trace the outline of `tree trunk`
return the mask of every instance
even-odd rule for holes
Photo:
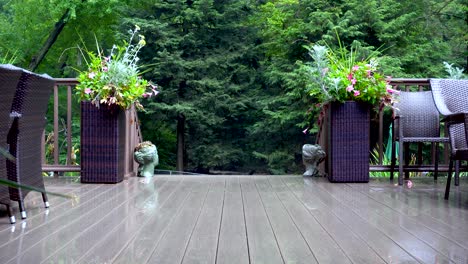
[[[29,66],[29,70],[31,71],[35,71],[46,55],[58,37],[70,17],[71,12],[70,11],[68,8],[60,19],[55,25],[47,40],[46,40],[41,49],[35,56],[33,56]]]
[[[179,171],[184,171],[184,160],[185,140],[184,136],[185,134],[185,117],[183,114],[179,114],[177,118],[177,159],[176,170]]]

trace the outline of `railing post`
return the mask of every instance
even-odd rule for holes
[[[68,85],[67,88],[67,131],[66,129],[67,137],[67,165],[71,165],[72,161],[72,89],[71,85]]]
[[[379,110],[379,128],[378,145],[379,161],[379,165],[383,165],[383,109],[381,110]]]
[[[58,97],[58,85],[55,85],[54,88],[54,136],[53,134],[54,142],[53,156],[54,158],[54,165],[58,165],[59,163],[59,139],[58,134],[59,129],[58,127],[59,121],[58,106],[59,102]],[[54,177],[58,177],[58,172],[54,172]]]

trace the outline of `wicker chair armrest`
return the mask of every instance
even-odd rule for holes
[[[468,113],[455,113],[457,114],[453,114],[445,116],[442,120],[444,122],[446,122],[450,124],[455,124],[464,123],[468,121]]]

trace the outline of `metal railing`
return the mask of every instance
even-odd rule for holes
[[[49,135],[46,143],[45,130],[42,139],[42,171],[47,172],[53,172],[55,177],[58,177],[60,173],[69,172],[79,172],[81,169],[80,165],[73,164],[75,154],[72,141],[74,137],[80,137],[79,133],[73,135],[72,127],[73,121],[73,95],[72,90],[79,82],[74,78],[55,78],[56,83],[54,87],[53,106],[48,110],[53,112],[53,121],[48,121],[53,123],[53,128]],[[125,174],[128,176],[135,174],[137,166],[133,160],[133,150],[136,145],[142,141],[138,117],[135,109],[133,107],[125,112],[126,118],[126,137],[127,139],[125,147]],[[63,143],[66,147],[66,155],[65,164],[60,164],[60,152],[61,148],[59,140],[61,131],[64,138]],[[62,89],[66,89],[66,107],[63,107],[65,102],[59,102],[59,93]],[[52,164],[47,164],[46,153],[46,149],[52,149]],[[62,111],[66,111],[66,117],[64,121],[60,117]],[[62,120],[62,128],[60,128],[60,121]]]

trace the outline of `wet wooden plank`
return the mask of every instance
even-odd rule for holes
[[[244,217],[244,207],[242,200],[239,179],[238,175],[232,177],[228,177],[226,181],[226,186],[221,225],[216,263],[235,264],[245,264],[249,263],[249,257],[247,243],[246,229]]]
[[[12,209],[13,213],[16,217],[18,222],[27,223],[22,225],[28,226],[29,220],[34,218],[37,216],[42,217],[46,214],[51,210],[58,211],[57,207],[67,203],[67,199],[65,198],[52,195],[48,195],[49,205],[50,203],[50,208],[45,208],[44,205],[41,194],[37,192],[29,192],[25,199],[25,206],[27,214],[27,218],[26,221],[22,221],[19,213],[18,203],[12,200]],[[98,187],[100,185],[84,185],[73,183],[68,183],[66,184],[62,184],[58,186],[53,185],[44,187],[46,190],[60,193],[65,194],[72,195],[77,194],[78,197],[80,194]],[[6,230],[10,230],[12,226],[7,218],[0,218],[0,232]],[[4,209],[2,205],[0,208]]]
[[[77,207],[77,209],[72,209],[65,215],[59,218],[56,224],[49,224],[38,232],[29,235],[15,246],[18,249],[14,251],[16,258],[10,261],[12,263],[16,262],[23,263],[36,263],[40,260],[46,259],[49,255],[54,253],[62,247],[62,245],[67,243],[78,235],[97,220],[102,218],[108,214],[110,210],[119,206],[127,201],[129,197],[134,195],[135,180],[114,185],[117,188],[112,188],[101,196],[93,199],[84,206]],[[6,255],[11,256],[8,252],[1,252],[2,260]],[[20,255],[15,253],[20,251]],[[8,245],[12,245],[10,242]]]
[[[261,201],[261,199],[254,182],[252,181],[252,177],[240,177],[242,199],[243,199],[245,218],[250,258],[250,263],[268,263],[272,264],[277,263],[285,263],[282,256],[271,225],[270,224],[264,207]]]
[[[376,200],[385,205],[417,222],[420,225],[428,228],[442,236],[452,241],[465,248],[468,248],[468,232],[460,232],[460,229],[454,227],[455,225],[448,224],[454,221],[461,221],[457,218],[451,219],[449,223],[445,222],[440,219],[436,219],[437,215],[428,214],[420,208],[428,201],[424,196],[419,198],[417,203],[410,206],[408,201],[410,198],[403,194],[406,189],[398,188],[370,188],[364,185],[362,186],[352,186],[354,190],[359,191],[367,195],[371,199]],[[465,209],[457,209],[461,211]]]
[[[365,230],[356,230],[349,226],[348,219],[344,219],[336,215],[334,212],[337,205],[324,203],[324,201],[330,198],[327,196],[323,197],[320,194],[316,195],[318,187],[314,184],[308,183],[307,185],[302,178],[292,178],[287,180],[283,179],[286,186],[288,186],[296,197],[310,213],[336,241],[353,263],[386,263],[379,254],[376,253],[375,249],[376,245],[368,243],[365,236],[363,239],[361,232],[368,233],[365,225],[361,228]],[[387,248],[383,250],[392,250]]]
[[[273,189],[276,193],[291,217],[314,254],[315,257],[319,263],[323,264],[328,263],[332,264],[337,263],[352,263],[348,256],[344,252],[343,250],[334,239],[309,211],[304,206],[284,184],[281,178],[273,176],[274,177],[269,177],[269,181]],[[283,179],[286,181],[289,179]]]
[[[143,225],[142,227],[121,251],[113,257],[112,263],[146,263],[157,246],[161,242],[162,238],[165,233],[168,226],[180,212],[182,208],[186,205],[187,200],[192,196],[194,192],[200,192],[206,183],[206,179],[194,179],[189,177],[185,177],[181,188],[170,200],[170,201],[162,206],[160,212]]]
[[[264,207],[276,238],[283,258],[286,263],[318,263],[316,258],[298,228],[292,220],[288,212],[271,187],[267,177],[263,176],[255,177],[255,183],[259,193],[261,201]]]
[[[57,179],[46,184],[49,190],[77,193],[77,201],[54,199],[59,203],[53,205],[47,215],[42,207],[40,196],[32,193],[26,200],[31,203],[28,219],[7,227],[0,224],[0,263],[34,263],[38,262],[49,263],[147,263],[154,252],[154,261],[163,261],[193,263],[253,263],[258,260],[266,263],[290,261],[310,263],[308,257],[297,257],[308,249],[319,263],[339,263],[430,262],[468,263],[467,187],[464,181],[448,202],[442,199],[444,184],[435,184],[414,180],[412,189],[392,185],[388,182],[378,182],[372,181],[368,184],[332,184],[323,179],[283,176],[279,177],[252,176],[156,176],[162,185],[154,185],[154,189],[138,187],[140,178],[129,178],[126,183],[113,185],[85,185]],[[207,196],[189,213],[190,194],[199,197],[204,191]],[[192,216],[191,220],[181,221],[182,212]],[[416,247],[411,246],[414,241],[419,241]],[[431,262],[432,256],[439,258]],[[140,204],[145,204],[140,208],[135,207]]]
[[[457,259],[464,259],[467,264],[468,260],[466,249],[445,237],[422,225],[415,219],[402,214],[383,204],[376,200],[370,199],[364,193],[356,193],[351,184],[347,185],[337,185],[332,188],[341,188],[341,192],[348,194],[352,193],[355,199],[343,197],[347,200],[342,202],[345,204],[349,204],[350,207],[357,207],[356,211],[361,211],[360,206],[364,203],[361,201],[367,201],[366,204],[373,217],[370,219],[378,219],[377,224],[381,226],[386,226],[389,222],[400,227],[402,229],[411,234],[448,258],[456,262]],[[410,241],[410,237],[404,240]],[[385,218],[386,220],[378,218]],[[380,217],[374,215],[376,215],[382,216]]]
[[[47,263],[53,263],[53,261],[59,259],[67,263],[76,263],[82,260],[90,261],[94,263],[110,263],[110,261],[135,234],[136,232],[148,218],[150,214],[156,213],[158,210],[159,203],[165,203],[174,191],[178,189],[181,179],[167,182],[164,178],[156,182],[147,178],[139,181],[138,184],[143,185],[143,189],[133,198],[97,223],[81,233],[79,237],[70,242],[58,252],[54,254],[45,261]],[[90,237],[94,237],[97,239],[91,243],[86,240]],[[110,227],[107,229],[102,227]]]
[[[81,199],[78,197],[86,197],[90,199],[93,196],[88,196],[88,194],[97,193],[96,190],[102,185],[86,185],[81,188],[76,188],[75,190],[71,190],[66,194],[72,195],[74,199],[69,199],[58,197],[55,199],[51,200],[51,207],[47,209],[43,207],[42,197],[41,194],[34,194],[37,197],[35,206],[31,206],[28,196],[33,194],[33,193],[28,194],[26,201],[28,210],[27,209],[28,216],[26,220],[21,220],[19,216],[17,216],[17,224],[15,225],[7,224],[4,229],[0,229],[0,247],[7,243],[16,237],[22,234],[31,232],[35,229],[40,227],[48,223],[61,215],[66,214],[70,208],[71,205],[77,204],[77,199]],[[9,239],[5,239],[5,234],[11,235]],[[107,188],[102,188],[101,191],[102,192]],[[82,198],[79,202],[83,202]]]
[[[329,196],[332,204],[333,200],[337,202],[339,210],[342,212],[342,216],[346,218],[350,224],[353,223],[356,227],[361,226],[368,230],[368,232],[374,231],[366,238],[372,243],[376,243],[386,237],[389,245],[379,244],[375,250],[379,250],[379,254],[384,258],[391,256],[387,259],[396,259],[400,261],[410,261],[416,259],[423,263],[430,263],[436,260],[440,263],[450,263],[449,259],[441,253],[419,239],[412,234],[374,212],[379,206],[372,206],[374,202],[363,198],[363,195],[346,189],[338,184],[333,184],[323,181],[314,181],[321,188],[317,191]],[[386,247],[391,247],[393,244],[400,247],[399,252],[392,252],[392,254],[381,251]],[[393,249],[399,249],[394,246]]]
[[[99,244],[95,246],[80,258],[79,263],[111,263],[114,258],[132,241],[142,232],[147,232],[147,223],[162,214],[164,209],[178,196],[187,191],[189,186],[183,182],[184,178],[181,177],[174,180],[163,179],[165,182],[157,182],[156,185],[148,186],[149,188],[153,188],[154,195],[150,200],[143,204],[136,205],[139,209],[136,214],[131,214],[127,213],[127,219],[115,228],[114,231],[109,233]]]
[[[187,247],[188,243],[196,225],[203,207],[206,201],[208,192],[210,188],[211,182],[215,179],[211,178],[209,183],[205,183],[199,190],[191,192],[188,198],[179,213],[167,227],[160,241],[151,255],[147,263],[181,263],[183,257]]]
[[[219,177],[212,185],[208,193],[203,207],[196,225],[191,236],[184,256],[183,257],[182,263],[190,264],[201,263],[215,263],[217,251],[221,220],[223,210],[226,177]]]

